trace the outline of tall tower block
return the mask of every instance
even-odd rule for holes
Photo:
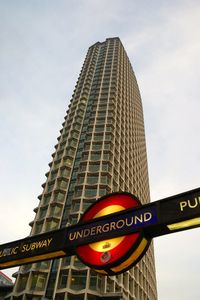
[[[132,193],[138,197],[143,204],[147,203],[150,199],[146,150],[142,104],[138,85],[129,59],[119,38],[110,38],[103,42],[97,42],[89,48],[68,109],[53,156],[49,171],[46,175],[47,179],[43,187],[43,193],[39,196],[40,202],[35,211],[35,219],[30,224],[32,228],[31,235],[37,234],[75,224],[86,209],[100,197],[112,192],[125,191]],[[113,299],[136,300],[157,300],[153,247],[152,245],[140,263],[135,267],[121,275],[106,277],[96,273],[84,265],[75,257],[69,257],[36,263],[23,266],[19,269],[14,290],[11,296],[5,299],[18,300],[37,300],[41,299],[66,300],[94,300],[115,295]]]

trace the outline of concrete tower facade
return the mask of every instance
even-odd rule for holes
[[[35,211],[36,215],[34,221],[30,223],[32,228],[31,235],[37,234],[75,224],[86,209],[100,197],[109,193],[119,191],[126,191],[135,194],[144,205],[150,200],[143,115],[141,99],[136,79],[128,57],[119,38],[110,38],[102,43],[98,42],[89,48],[68,109],[55,150],[49,171],[46,175],[47,178],[42,195],[39,196],[40,202]],[[121,275],[106,277],[99,275],[84,265],[75,257],[69,257],[36,263],[22,266],[16,275],[16,283],[12,295],[6,299],[31,300],[47,299],[64,300],[93,300],[115,295],[115,299],[139,300],[157,300],[153,247],[151,246],[142,261],[135,267]]]

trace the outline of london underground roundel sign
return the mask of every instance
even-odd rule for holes
[[[86,245],[78,246],[76,249],[76,253],[80,260],[85,264],[96,270],[98,272],[107,275],[115,275],[124,272],[137,263],[147,250],[151,241],[145,237],[142,231],[138,231],[138,232],[97,242],[91,243]],[[114,193],[103,197],[89,207],[89,209],[85,212],[80,221],[82,222],[87,221],[127,209],[141,206],[140,201],[134,196],[132,194],[123,192],[124,193]],[[126,225],[131,227],[130,220],[125,220],[121,219],[116,221],[114,220],[108,225],[112,227],[112,229],[117,231]],[[97,230],[107,232],[107,223],[101,228],[100,226]],[[125,222],[129,222],[129,224],[125,224]]]

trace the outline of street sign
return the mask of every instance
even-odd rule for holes
[[[16,241],[0,245],[0,269],[2,269],[33,262],[77,254],[82,261],[91,267],[104,274],[118,274],[126,270],[138,262],[146,251],[152,238],[167,234],[200,226],[200,188],[199,188],[144,205],[141,205],[138,198],[128,193],[116,193],[105,196],[96,202],[87,210],[78,224],[65,228],[29,237]],[[92,255],[89,260],[84,254],[89,250]]]

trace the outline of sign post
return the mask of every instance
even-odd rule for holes
[[[183,193],[144,205],[142,205],[137,198],[129,193],[114,193],[101,198],[96,202],[86,211],[78,224],[68,227],[50,232],[28,237],[23,239],[0,245],[0,269],[3,269],[19,265],[55,258],[66,256],[77,255],[86,264],[102,274],[109,275],[122,273],[137,263],[143,256],[147,250],[152,238],[167,234],[200,226],[200,187]]]

